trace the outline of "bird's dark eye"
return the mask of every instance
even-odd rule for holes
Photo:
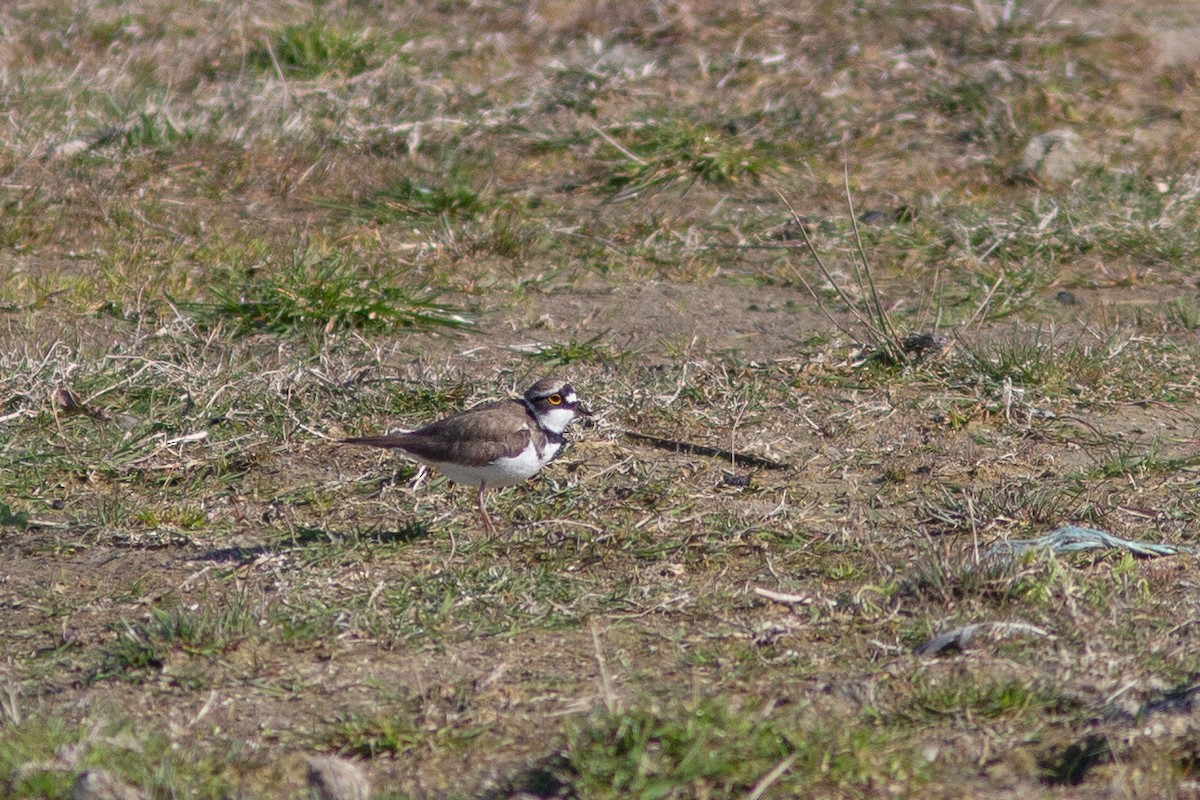
[[[563,398],[561,394],[553,394],[548,397],[547,400],[550,404],[555,406],[559,405],[563,403]]]

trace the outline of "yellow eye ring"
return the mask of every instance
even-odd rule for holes
[[[555,406],[559,405],[563,403],[563,398],[561,394],[553,394],[548,397],[547,400],[550,404]]]

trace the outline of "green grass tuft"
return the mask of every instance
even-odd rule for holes
[[[0,503],[0,526],[13,527],[19,529],[23,529],[27,527],[29,522],[29,516],[28,512],[22,511],[14,511],[10,505],[6,503]]]
[[[414,721],[405,722],[394,713],[365,714],[353,712],[343,713],[325,734],[319,737],[320,745],[346,755],[375,759],[379,757],[400,755],[421,745],[425,736]]]
[[[320,205],[340,211],[355,219],[367,219],[379,225],[397,224],[420,227],[435,223],[440,225],[448,222],[469,222],[495,204],[478,185],[475,167],[465,163],[450,163],[437,175],[426,175],[419,178],[405,174],[354,205],[339,201],[319,201]]]
[[[126,129],[122,138],[122,145],[127,150],[149,150],[161,153],[168,152],[180,144],[193,138],[193,132],[187,127],[179,128],[166,114],[160,113],[141,112],[134,123]]]
[[[277,66],[288,77],[309,79],[330,73],[338,73],[348,77],[359,75],[367,69],[374,49],[373,43],[359,31],[341,27],[315,16],[307,21],[286,25],[249,54],[248,61],[251,66],[264,71],[274,71]]]
[[[819,786],[860,789],[900,775],[917,785],[925,769],[924,762],[887,734],[868,724],[833,727],[819,721],[799,720],[792,724],[722,702],[705,700],[683,708],[668,710],[649,708],[602,714],[569,726],[563,758],[574,792],[588,798],[744,797],[771,774],[781,796]]]
[[[541,346],[529,352],[529,357],[552,367],[564,366],[574,363],[604,364],[620,360],[621,356],[599,341],[604,336],[603,332],[583,342],[572,340],[568,342]]]
[[[717,786],[722,797],[749,790],[759,776],[789,755],[794,748],[786,735],[769,723],[744,712],[710,702],[688,709],[664,714],[651,709],[604,715],[569,728],[566,758],[577,775],[576,788],[585,797],[652,798],[691,793],[703,785]]]
[[[728,187],[740,181],[753,181],[778,168],[777,149],[761,146],[752,139],[707,125],[680,118],[669,118],[661,121],[653,120],[634,130],[623,143],[625,150],[610,166],[606,180],[608,186],[628,193],[654,187],[662,187],[677,183],[689,184],[698,181],[720,187]]]
[[[1005,677],[991,678],[963,671],[947,675],[932,676],[923,674],[914,679],[912,693],[906,700],[907,712],[915,718],[945,718],[994,720],[1029,715],[1048,716],[1062,711],[1072,703],[1054,689],[1017,678]]]
[[[193,304],[201,322],[209,326],[227,325],[236,336],[258,333],[291,333],[303,330],[322,330],[329,332],[351,329],[367,331],[391,331],[407,329],[462,328],[472,324],[465,311],[436,301],[436,293],[427,287],[413,285],[399,270],[371,271],[349,256],[310,248],[297,250],[288,261],[259,270],[228,270],[217,279],[211,291],[217,301],[207,304]]]
[[[78,775],[87,769],[99,767],[130,786],[141,789],[147,797],[187,797],[196,800],[216,800],[240,795],[230,768],[245,770],[251,765],[233,744],[225,750],[202,753],[196,749],[180,750],[177,742],[155,730],[148,730],[129,721],[96,719],[86,724],[76,724],[59,717],[51,717],[35,712],[21,720],[0,725],[0,786],[4,787],[4,797],[16,800],[72,796],[71,789]]]
[[[152,609],[150,620],[134,624],[125,619],[113,624],[118,636],[102,653],[97,679],[163,667],[172,650],[179,650],[189,655],[207,657],[231,648],[258,628],[262,612],[250,606],[242,598],[231,602],[227,600],[212,603],[202,602],[196,607],[175,606],[168,609]]]

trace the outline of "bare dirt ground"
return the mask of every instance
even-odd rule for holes
[[[66,797],[82,770],[105,769],[147,797],[304,797],[307,755],[345,756],[370,777],[376,797],[1194,797],[1200,794],[1196,559],[1200,214],[1200,63],[1190,44],[1200,22],[1191,4],[1030,5],[613,3],[262,4],[77,3],[70,9],[28,0],[0,13],[6,104],[0,297],[0,783],[11,797]],[[403,459],[336,446],[338,437],[419,424],[550,375],[567,375],[597,416],[573,428],[571,448],[534,481],[489,497],[501,534],[480,532],[470,491],[420,477]],[[1179,550],[1156,558],[1122,550],[1010,554],[1003,543],[1039,537],[1068,524]],[[1029,137],[1062,128],[1079,135],[1078,163],[1059,181],[1020,161]],[[983,624],[976,638],[936,653],[913,653],[937,633]],[[894,355],[910,331],[943,337],[934,352]],[[629,436],[631,431],[681,443],[675,452]]]

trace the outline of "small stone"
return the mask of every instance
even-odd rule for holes
[[[369,800],[371,793],[370,782],[360,768],[352,761],[334,756],[316,755],[308,757],[307,783],[321,800]]]
[[[87,135],[70,139],[48,149],[43,155],[43,160],[64,159],[109,143],[124,135],[127,130],[122,126],[109,126],[92,132]]]
[[[858,219],[860,223],[871,225],[881,225],[890,223],[894,221],[894,216],[880,210],[868,210],[860,215]]]
[[[81,773],[77,778],[72,789],[71,800],[145,800],[145,795],[134,787],[108,772],[101,769],[89,769]]]
[[[944,349],[948,343],[947,337],[930,332],[911,332],[904,337],[901,342],[901,347],[904,352],[911,355],[920,356],[938,352]]]
[[[1073,292],[1066,290],[1059,290],[1055,296],[1055,300],[1059,303],[1065,305],[1079,305],[1081,302],[1077,296]]]
[[[747,487],[751,484],[751,479],[749,475],[740,475],[733,473],[723,471],[722,476],[722,480],[725,485],[735,487]]]
[[[1092,155],[1088,152],[1079,136],[1071,130],[1061,129],[1040,134],[1031,138],[1024,150],[1018,168],[1018,176],[1040,182],[1061,182],[1069,180],[1077,170],[1094,160]]]
[[[861,224],[872,225],[887,225],[895,223],[904,224],[912,222],[917,216],[916,208],[906,205],[901,205],[889,211],[873,209],[866,211],[859,215],[858,220]]]
[[[87,150],[92,146],[87,139],[77,138],[68,140],[48,149],[43,156],[44,160],[67,158]]]

